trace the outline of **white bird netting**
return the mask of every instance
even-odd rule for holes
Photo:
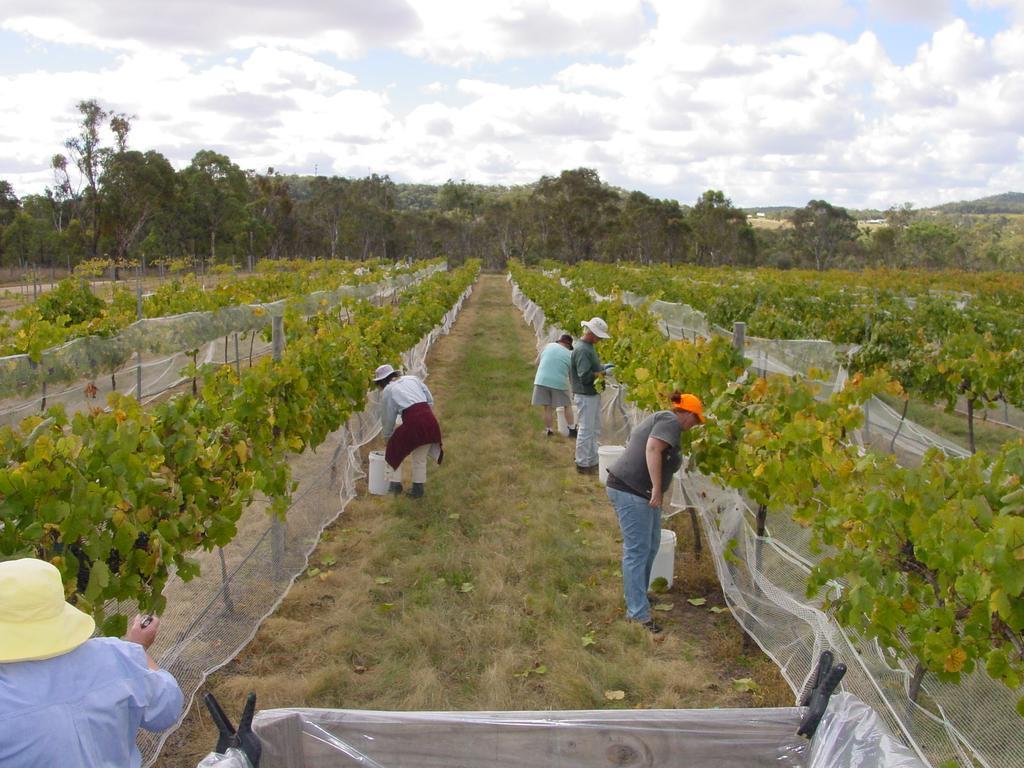
[[[85,336],[44,351],[38,364],[23,354],[0,358],[0,424],[13,424],[56,403],[63,403],[68,413],[106,403],[107,395],[114,391],[149,402],[188,380],[181,373],[187,366],[219,363],[246,366],[271,351],[271,341],[263,335],[275,316],[283,316],[287,307],[308,316],[350,298],[384,301],[446,267],[442,263],[412,273],[397,274],[377,282],[343,287],[263,304],[233,306],[210,312],[197,312],[139,320],[114,337]]]
[[[951,760],[960,765],[993,768],[1024,764],[1024,733],[1014,707],[1019,694],[994,681],[982,669],[963,676],[960,684],[941,683],[932,676],[926,677],[917,703],[908,698],[911,672],[894,654],[872,640],[843,629],[821,607],[821,601],[809,601],[804,594],[810,569],[825,553],[811,551],[809,532],[780,512],[770,517],[766,537],[756,536],[756,513],[739,493],[685,468],[678,474],[670,506],[677,511],[694,510],[699,517],[705,541],[733,616],[778,667],[797,697],[805,687],[821,651],[831,649],[850,668],[840,687],[873,707],[892,730],[925,761],[936,766]],[[632,428],[648,415],[628,401],[625,386],[612,383],[602,394],[601,444],[624,444]],[[964,451],[911,422],[904,422],[899,439],[907,452],[921,455],[929,446],[943,447],[953,455],[965,455]],[[537,335],[538,347],[558,337],[563,329],[548,326],[543,311],[513,284],[513,300]],[[666,313],[685,322],[665,321],[662,331],[672,338],[691,338],[694,310],[654,301],[648,309],[664,319]],[[878,399],[868,405],[872,428],[893,435],[901,418]],[[833,380],[842,384],[841,365],[835,364]]]
[[[163,592],[168,604],[161,618],[161,632],[151,651],[154,658],[177,679],[189,703],[208,675],[232,660],[253,637],[262,622],[278,607],[291,585],[305,569],[325,527],[332,523],[356,494],[356,481],[365,476],[360,450],[381,431],[377,407],[380,392],[371,389],[366,410],[354,415],[315,450],[292,457],[293,479],[299,483],[283,522],[271,517],[269,500],[261,499],[242,514],[236,537],[224,548],[195,554],[201,574],[186,583],[172,576]],[[426,356],[438,338],[449,333],[472,289],[472,285],[460,296],[439,325],[401,356],[405,370],[422,378],[427,376]],[[146,766],[152,765],[172,729],[157,735],[140,731],[139,742]],[[120,605],[118,611],[131,616],[135,609],[133,605]]]

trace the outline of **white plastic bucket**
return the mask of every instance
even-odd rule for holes
[[[389,484],[387,477],[387,465],[385,459],[385,455],[383,451],[370,451],[369,456],[368,487],[370,494],[383,495],[388,494]]]
[[[575,417],[576,412],[574,405],[556,408],[557,431],[563,436],[568,436],[568,425],[565,416],[565,408],[571,408],[574,415],[574,426],[578,423]]]
[[[674,531],[666,529],[662,529],[659,549],[655,557],[651,572],[651,582],[660,577],[666,579],[669,588],[673,585],[674,562],[676,543],[676,535]]]
[[[620,445],[607,445],[598,447],[599,461],[599,478],[601,485],[606,484],[608,469],[625,451],[625,447]]]

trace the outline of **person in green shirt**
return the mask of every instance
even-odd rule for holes
[[[576,470],[582,474],[598,474],[598,443],[600,424],[600,397],[595,385],[597,379],[603,376],[610,367],[602,364],[594,347],[601,340],[610,338],[607,324],[601,317],[596,317],[580,323],[586,332],[575,345],[572,353],[570,371],[570,384],[577,410],[578,426],[575,453]]]

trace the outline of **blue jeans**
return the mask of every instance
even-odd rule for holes
[[[575,450],[575,461],[578,466],[583,467],[597,466],[599,462],[598,443],[600,424],[600,395],[587,395],[575,394],[574,399],[577,409],[577,419],[578,429]]]
[[[660,545],[661,533],[661,508],[651,508],[646,499],[627,492],[608,487],[606,491],[618,518],[623,540],[622,574],[627,613],[627,618],[639,621],[646,621],[651,618],[651,608],[647,595],[652,567]]]

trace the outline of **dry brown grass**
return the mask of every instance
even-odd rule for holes
[[[747,221],[754,229],[776,230],[793,228],[791,222],[786,219],[776,219],[764,217],[748,216]]]
[[[612,507],[597,481],[574,473],[571,442],[543,437],[540,411],[529,407],[534,351],[533,337],[511,305],[507,286],[499,276],[485,276],[450,336],[440,341],[430,356],[430,382],[445,435],[446,464],[428,469],[427,497],[423,501],[360,496],[326,533],[311,560],[323,573],[301,578],[249,647],[206,685],[234,713],[249,690],[257,692],[260,708],[295,706],[413,710],[487,710],[746,706],[792,704],[792,696],[773,664],[760,654],[742,654],[740,631],[727,613],[716,615],[706,609],[723,601],[710,563],[689,556],[689,520],[672,519],[680,537],[676,586],[666,598],[674,610],[660,615],[668,629],[657,638],[624,621],[619,570],[620,542]],[[215,741],[207,712],[194,705],[182,728],[170,738],[158,765],[190,768]],[[760,685],[755,693],[736,692],[729,681],[750,676]],[[700,595],[708,598],[708,607],[692,608],[685,598]],[[625,700],[612,703],[603,694],[612,689],[625,691]],[[585,635],[597,642],[585,647]]]

